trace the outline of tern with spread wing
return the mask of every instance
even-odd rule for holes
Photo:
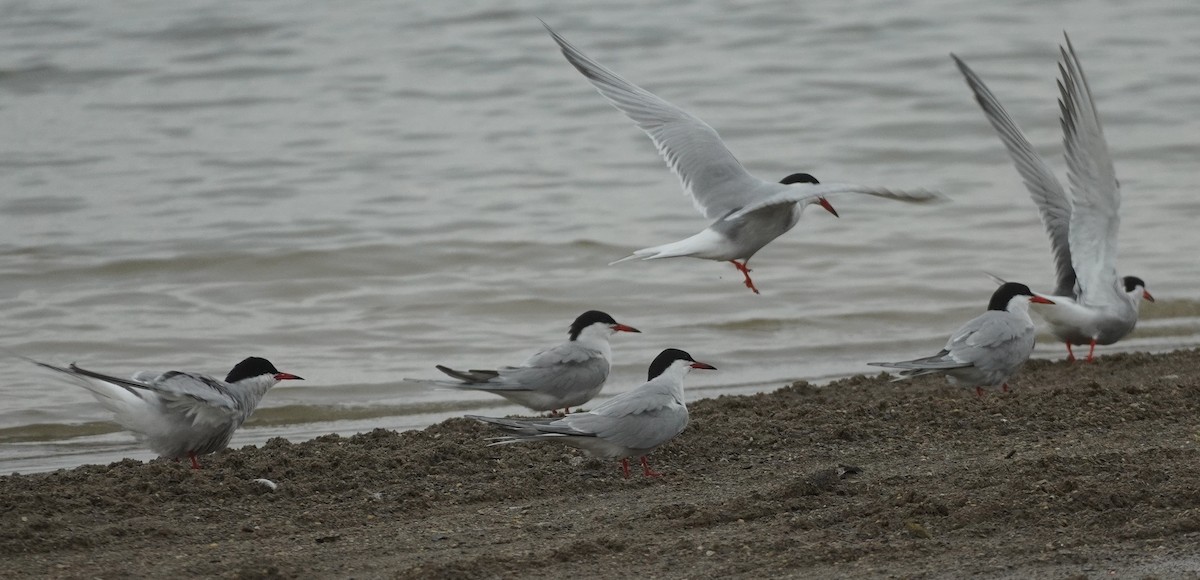
[[[794,174],[777,183],[762,180],[748,173],[725,145],[715,130],[702,120],[629,82],[582,53],[546,25],[547,29],[569,62],[593,84],[600,94],[648,134],[701,213],[714,221],[708,228],[693,236],[673,243],[637,250],[630,256],[614,263],[636,259],[649,260],[680,257],[688,257],[731,262],[744,276],[744,284],[756,293],[757,289],[749,276],[748,260],[764,246],[796,225],[806,205],[816,203],[837,216],[826,196],[844,193],[857,193],[910,202],[930,201],[940,197],[926,190],[906,191],[841,183],[821,184],[809,174]]]
[[[1071,345],[1089,345],[1087,360],[1092,361],[1096,345],[1113,344],[1129,334],[1137,324],[1141,300],[1154,301],[1141,279],[1133,276],[1118,277],[1116,266],[1120,197],[1119,185],[1091,92],[1072,45],[1067,37],[1065,47],[1060,47],[1060,108],[1070,196],[1064,190],[1056,176],[982,80],[957,56],[951,54],[988,119],[999,135],[1039,210],[1052,247],[1057,278],[1054,293],[1047,295],[1055,304],[1037,310],[1049,324],[1053,334],[1066,343],[1069,361],[1075,360]]]
[[[457,381],[417,381],[442,387],[490,392],[538,412],[563,409],[566,414],[570,409],[588,402],[600,392],[609,374],[612,356],[609,338],[616,332],[641,332],[635,328],[617,322],[608,313],[592,310],[578,316],[569,328],[569,341],[536,353],[518,366],[507,366],[492,370],[477,370],[459,371],[438,364],[436,368]]]
[[[1035,340],[1035,328],[1029,314],[1029,303],[1054,304],[1050,300],[1036,295],[1024,284],[1009,282],[999,287],[992,295],[986,312],[969,321],[953,333],[943,349],[933,356],[900,362],[867,363],[876,366],[903,369],[898,380],[934,373],[944,373],[951,384],[976,388],[976,394],[982,396],[984,386],[993,387],[1003,385],[1004,391],[1008,390],[1007,381],[1024,363],[1033,351]]]
[[[283,380],[303,380],[298,376],[278,371],[267,359],[251,356],[237,364],[228,374],[223,381],[207,375],[177,371],[160,372],[140,371],[128,380],[81,368],[73,364],[61,367],[27,359],[40,366],[69,375],[79,384],[90,391],[105,408],[114,413],[115,420],[148,444],[152,450],[164,457],[179,459],[188,456],[194,469],[201,469],[196,456],[217,452],[227,446],[233,434],[253,412],[268,390]]]
[[[647,382],[630,391],[620,394],[589,412],[575,413],[556,419],[518,419],[496,418],[468,415],[467,417],[491,424],[511,434],[491,445],[497,445],[535,441],[555,441],[584,450],[594,456],[610,459],[620,458],[624,477],[630,476],[629,457],[640,456],[644,475],[651,478],[661,475],[650,468],[647,455],[682,432],[688,424],[688,411],[684,401],[683,378],[693,369],[716,369],[712,365],[696,361],[687,352],[677,349],[665,349],[650,365]]]

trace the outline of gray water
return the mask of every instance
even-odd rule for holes
[[[993,287],[983,269],[1050,290],[1053,266],[1038,216],[1006,155],[947,56],[953,50],[976,68],[1061,173],[1055,62],[1062,29],[1069,29],[1096,96],[1124,192],[1120,269],[1146,279],[1159,302],[1145,306],[1136,334],[1103,352],[1170,349],[1200,345],[1194,169],[1200,154],[1200,5],[1188,2],[757,2],[753,3],[379,2],[0,2],[0,346],[36,358],[125,375],[141,369],[184,369],[222,375],[243,356],[259,355],[308,380],[276,387],[232,444],[423,425],[467,412],[518,412],[496,397],[420,388],[400,379],[437,376],[433,364],[476,366],[512,363],[565,338],[566,325],[583,310],[601,308],[645,334],[616,336],[609,394],[636,386],[659,349],[678,346],[721,369],[689,377],[689,398],[770,390],[798,378],[816,381],[873,370],[863,363],[937,350],[951,329],[983,308]],[[709,121],[751,172],[770,179],[805,170],[824,180],[939,189],[951,202],[920,207],[871,198],[835,197],[841,220],[817,210],[752,260],[761,296],[750,294],[729,264],[692,260],[605,265],[638,248],[680,239],[706,226],[643,134],[599,97],[557,51],[537,16],[608,67]],[[114,425],[86,391],[15,358],[0,358],[0,472],[29,471],[152,455]],[[1063,356],[1062,347],[1043,337],[1036,356]]]

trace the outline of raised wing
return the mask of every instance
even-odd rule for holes
[[[1039,210],[1043,223],[1051,242],[1056,272],[1055,295],[1074,297],[1076,275],[1072,265],[1069,234],[1072,211],[1071,201],[1059,181],[1043,158],[1038,154],[1015,122],[981,79],[958,56],[951,55],[987,118],[1001,139]]]
[[[817,184],[799,183],[786,185],[778,184],[781,189],[769,196],[748,204],[724,217],[725,221],[729,221],[739,219],[750,213],[767,207],[811,201],[816,198],[847,193],[857,193],[901,201],[919,203],[943,199],[938,193],[924,189],[902,190],[843,183],[825,183]]]
[[[1123,299],[1116,268],[1120,196],[1114,168],[1091,93],[1073,48],[1068,37],[1065,48],[1060,47],[1060,109],[1068,177],[1074,206],[1069,233],[1073,266],[1078,277],[1079,301],[1084,304],[1114,304]]]
[[[757,199],[747,194],[763,182],[749,174],[724,144],[715,130],[702,120],[629,82],[579,51],[543,22],[548,32],[559,46],[567,60],[593,84],[600,94],[648,134],[669,166],[682,182],[685,192],[691,196],[697,209],[710,219],[716,219]]]

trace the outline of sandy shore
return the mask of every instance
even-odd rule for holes
[[[5,577],[103,577],[154,576],[422,578],[517,577],[1014,577],[1200,577],[1200,350],[1156,355],[1114,355],[1090,364],[1033,361],[1014,382],[1015,392],[979,397],[935,379],[893,384],[879,377],[857,377],[816,389],[802,382],[769,394],[698,401],[688,430],[651,459],[665,477],[622,479],[616,464],[585,458],[573,450],[551,445],[485,447],[482,438],[495,434],[484,425],[458,418],[418,432],[375,432],[348,438],[329,436],[296,445],[280,440],[209,456],[202,471],[189,470],[185,463],[127,461],[36,475],[0,477],[0,547]],[[269,479],[279,487],[272,491],[255,479]]]

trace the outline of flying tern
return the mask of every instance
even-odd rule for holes
[[[581,52],[542,22],[569,62],[593,84],[600,94],[647,133],[668,165],[681,180],[685,193],[691,197],[696,209],[714,222],[700,233],[676,242],[638,250],[613,264],[635,259],[650,260],[680,257],[689,257],[730,262],[744,275],[744,284],[757,294],[758,290],[749,275],[748,260],[767,244],[796,225],[805,207],[815,202],[837,217],[826,196],[844,193],[857,193],[910,202],[923,202],[940,198],[937,194],[923,189],[909,191],[842,183],[821,184],[809,173],[795,173],[778,182],[762,180],[748,173],[725,145],[715,130],[700,119],[624,79]]]

